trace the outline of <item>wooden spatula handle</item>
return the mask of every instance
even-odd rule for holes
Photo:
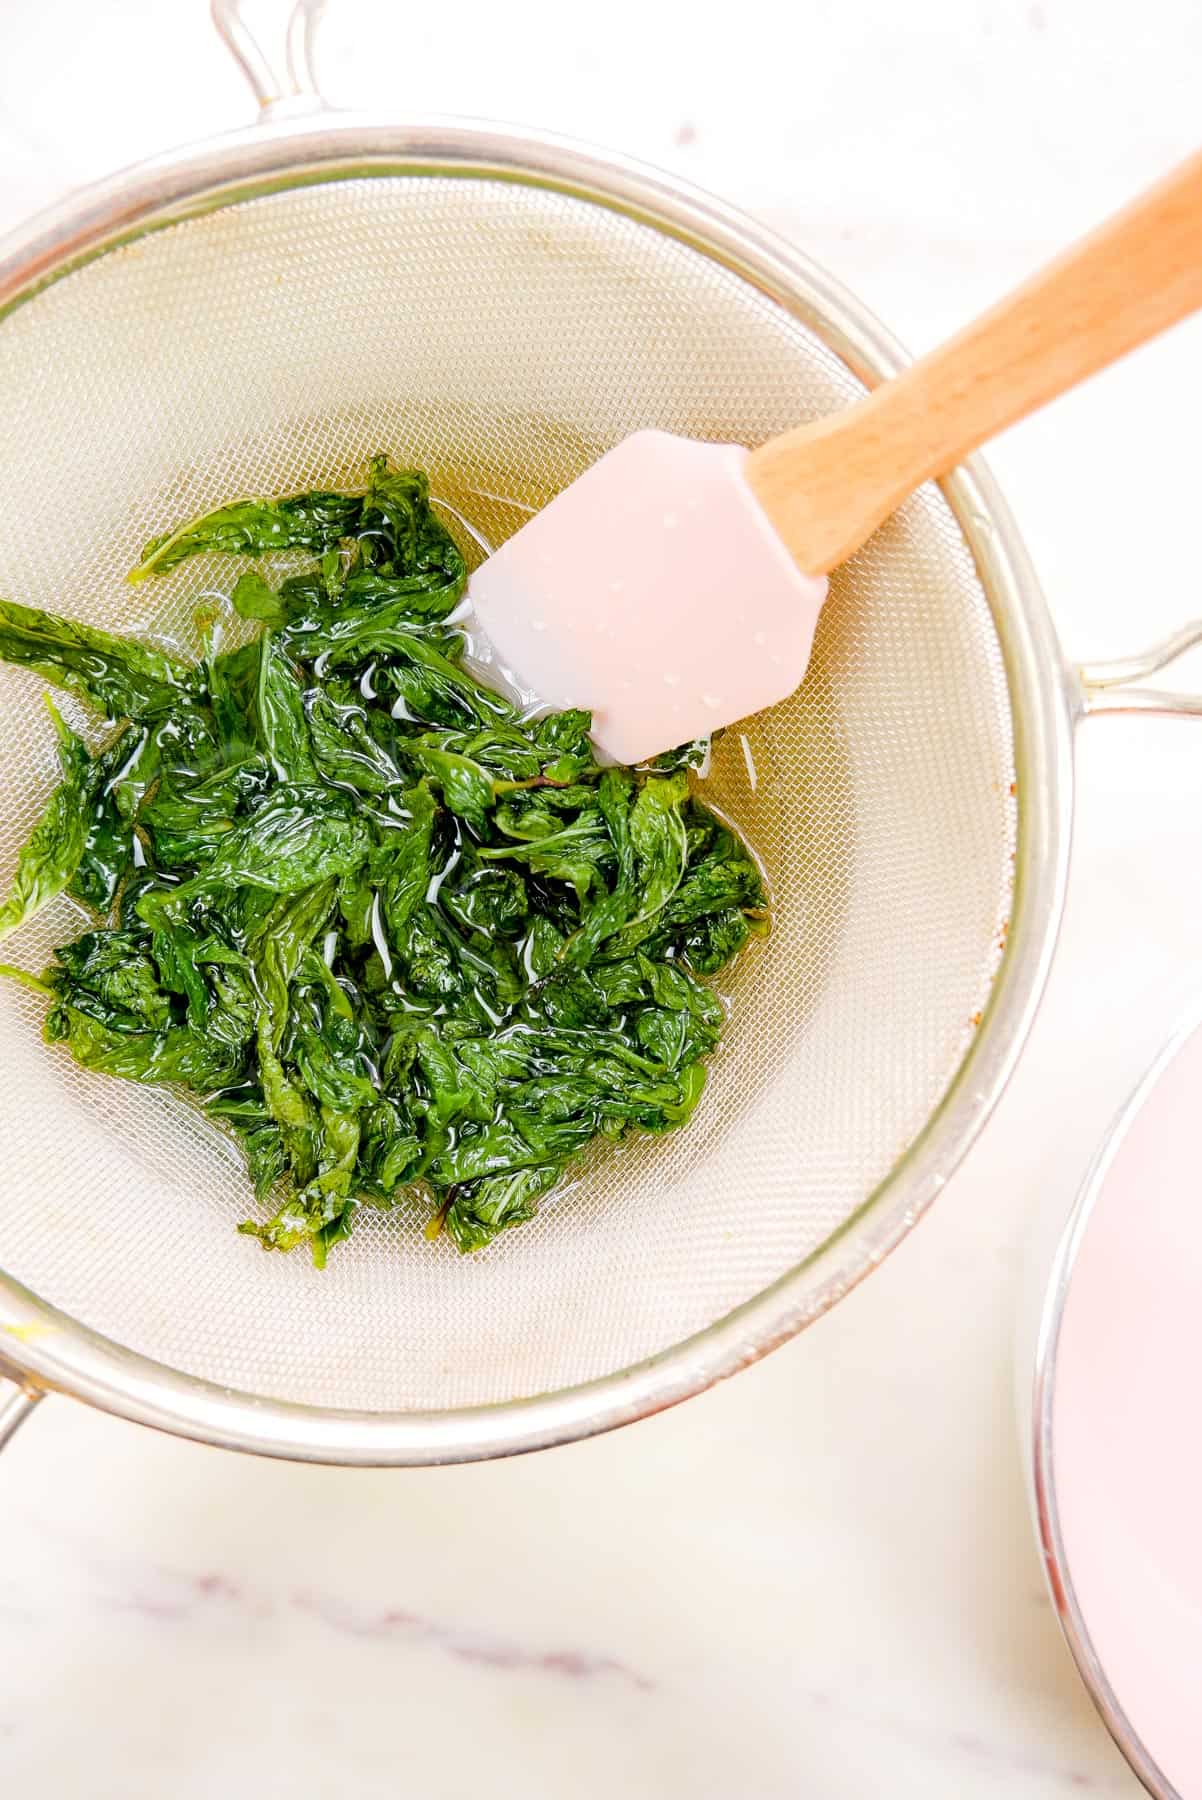
[[[751,454],[747,471],[754,490],[801,567],[810,574],[824,573],[846,560],[920,482],[946,472],[977,446],[1202,305],[1202,153],[1064,254],[958,335],[844,412],[772,439]]]

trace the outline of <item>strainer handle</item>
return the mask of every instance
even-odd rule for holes
[[[325,108],[314,71],[314,44],[326,0],[288,0],[286,7],[277,0],[272,0],[280,17],[279,41],[267,53],[247,21],[245,0],[210,0],[212,22],[250,85],[264,117],[301,114]]]
[[[28,1385],[0,1368],[0,1450],[6,1444],[43,1396],[41,1390]]]
[[[1082,710],[1086,715],[1139,712],[1182,717],[1202,717],[1202,695],[1144,687],[1143,682],[1202,642],[1202,618],[1188,624],[1144,652],[1116,661],[1081,665],[1077,670]]]

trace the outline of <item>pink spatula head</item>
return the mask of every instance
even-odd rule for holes
[[[993,435],[1202,305],[1202,155],[1198,155],[951,340],[840,414],[788,432],[750,452],[643,430],[615,448],[511,539],[472,579],[471,599],[501,662],[548,705],[591,707],[597,744],[620,762],[640,761],[725,725],[787,696],[803,677],[829,571],[852,554],[917,486],[949,469]]]
[[[470,596],[478,619],[504,665],[549,706],[592,709],[594,739],[605,753],[621,763],[637,763],[773,704],[792,692],[804,675],[827,580],[802,575],[744,478],[748,452],[737,446],[699,443],[649,429],[635,434],[610,451],[512,537],[471,577]]]

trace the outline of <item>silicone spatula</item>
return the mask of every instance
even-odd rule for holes
[[[545,705],[592,708],[595,742],[618,762],[639,762],[784,699],[804,676],[829,571],[850,556],[917,486],[946,472],[975,447],[1202,305],[1202,155],[1196,156],[944,345],[839,414],[799,427],[752,450],[642,430],[618,444],[507,541],[471,578],[470,600],[501,665]]]

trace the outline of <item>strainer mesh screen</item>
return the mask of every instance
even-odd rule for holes
[[[128,1347],[224,1385],[316,1405],[388,1410],[510,1399],[601,1375],[674,1343],[746,1300],[823,1242],[887,1173],[947,1089],[988,993],[1008,905],[1014,832],[1010,719],[1002,661],[976,570],[941,495],[927,489],[836,579],[806,686],[791,702],[726,734],[708,791],[751,837],[771,880],[776,928],[732,980],[730,1029],[695,1121],[679,1136],[601,1155],[537,1220],[472,1260],[422,1238],[418,1210],[364,1218],[321,1275],[297,1257],[269,1256],[232,1229],[251,1204],[236,1152],[173,1098],[79,1072],[40,1040],[41,1007],[7,983],[0,992],[0,1265],[50,1302]],[[512,182],[405,176],[294,189],[184,222],[104,257],[58,283],[0,323],[0,594],[194,648],[192,609],[207,586],[229,590],[234,565],[193,565],[135,589],[122,578],[150,533],[240,494],[359,483],[376,449],[430,468],[436,492],[496,542],[612,441],[640,426],[747,443],[851,399],[857,384],[818,339],[739,277],[701,253],[600,206]],[[0,671],[1,879],[53,782],[51,736],[36,678]],[[33,969],[82,922],[62,900],[5,948]]]

